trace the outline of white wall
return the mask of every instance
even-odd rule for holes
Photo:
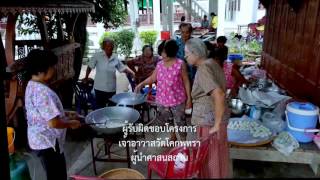
[[[225,7],[222,3],[226,4],[226,0],[218,0],[219,5],[218,16],[223,16],[223,18],[219,18],[219,22],[220,20],[223,27],[223,33],[228,34],[231,32],[233,32],[237,31],[238,25],[246,25],[250,23],[257,22],[257,20],[261,19],[265,14],[265,10],[258,10],[258,8],[259,0],[242,0],[241,2],[240,11],[237,11],[235,15],[235,19],[232,21],[225,21],[224,14],[225,16]],[[219,23],[219,27],[220,25],[220,21]]]
[[[254,22],[255,18],[254,16],[254,12],[256,12],[258,7],[255,2],[256,0],[244,0],[246,1],[241,1],[241,4],[240,11],[236,19],[237,24],[241,25],[244,24],[248,24]]]

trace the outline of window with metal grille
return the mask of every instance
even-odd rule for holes
[[[234,21],[236,16],[236,12],[239,11],[240,11],[241,1],[242,0],[228,0],[226,1],[225,12],[225,20],[228,21]]]

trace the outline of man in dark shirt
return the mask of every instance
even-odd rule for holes
[[[227,42],[227,38],[224,36],[220,36],[217,38],[217,42],[213,45],[214,47],[214,54],[218,57],[216,57],[218,61],[218,62],[221,66],[222,68],[223,66],[223,64],[226,59],[227,59],[228,55],[228,48],[229,47],[225,46],[225,43]]]

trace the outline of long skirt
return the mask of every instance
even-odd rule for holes
[[[227,123],[222,121],[220,129],[217,134],[217,136],[213,136],[213,137],[210,142],[208,153],[207,157],[200,171],[200,177],[203,178],[228,178],[229,168],[229,148],[227,138]],[[202,126],[198,127],[197,132],[198,138],[205,137],[209,135],[210,126]]]

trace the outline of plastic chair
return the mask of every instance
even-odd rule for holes
[[[75,97],[77,112],[80,114],[82,114],[82,110],[83,110],[85,115],[87,115],[88,114],[89,104],[91,105],[91,109],[96,109],[95,102],[95,98],[93,94],[91,92],[93,88],[93,80],[86,84],[80,81],[76,82],[73,84],[73,88],[75,93]]]
[[[212,135],[201,140],[200,146],[196,147],[176,147],[166,153],[161,154],[168,157],[169,155],[174,156],[181,154],[187,157],[187,161],[180,161],[176,159],[176,161],[157,161],[153,160],[148,162],[148,178],[151,179],[152,171],[156,172],[160,178],[165,179],[169,178],[180,179],[193,178],[198,177],[200,171],[201,165],[204,161],[207,155],[210,141]]]

